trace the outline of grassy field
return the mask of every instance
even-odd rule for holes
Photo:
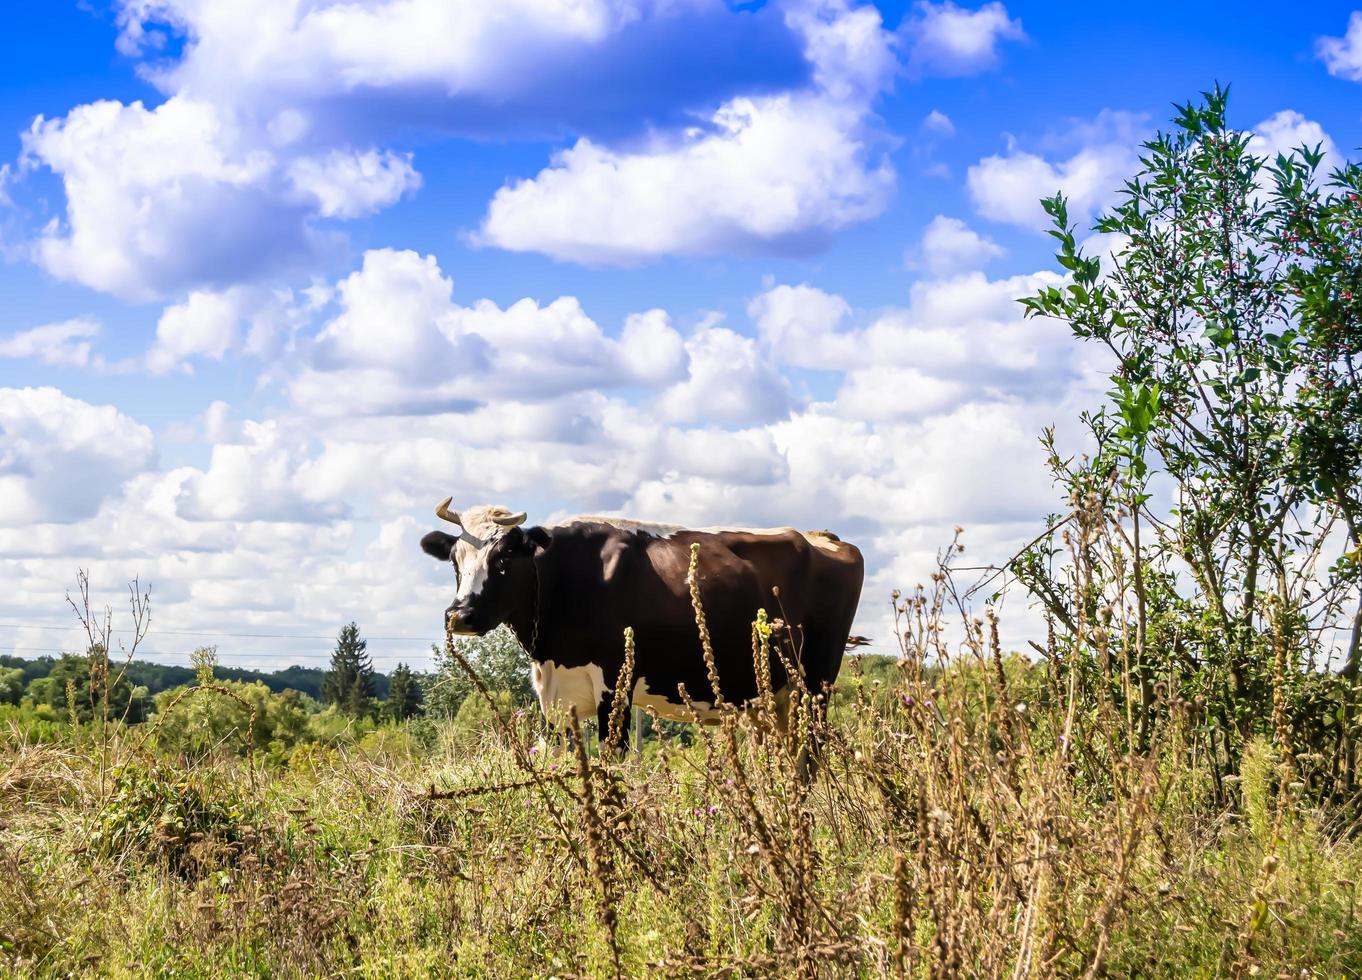
[[[1134,753],[1124,717],[1059,657],[1034,663],[999,653],[990,623],[967,622],[962,656],[947,657],[939,604],[919,595],[903,602],[907,656],[887,669],[847,668],[826,726],[805,710],[782,729],[765,702],[756,714],[648,744],[641,757],[575,751],[544,739],[535,712],[508,713],[479,732],[444,724],[423,744],[404,726],[298,744],[288,753],[242,755],[228,745],[191,757],[156,747],[156,717],[139,729],[85,724],[46,744],[0,732],[0,965],[21,976],[1027,976],[1362,976],[1362,932],[1358,926],[1362,844],[1336,814],[1308,804],[1287,756],[1265,738],[1250,744],[1236,776],[1216,781],[1175,692],[1147,751]],[[811,781],[798,778],[801,752],[816,737],[822,761]]]

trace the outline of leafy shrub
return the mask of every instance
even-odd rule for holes
[[[156,714],[152,720],[158,743],[162,748],[182,753],[197,754],[223,750],[240,755],[265,752],[277,760],[309,733],[308,703],[304,696],[290,690],[277,694],[260,682],[244,683],[227,681],[215,683],[211,687],[170,689],[156,696]]]
[[[194,875],[218,865],[225,850],[236,839],[243,808],[237,800],[216,800],[192,773],[130,764],[115,771],[111,795],[86,826],[86,852],[96,859],[121,863],[156,863],[176,873]]]

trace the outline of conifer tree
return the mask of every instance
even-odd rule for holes
[[[324,679],[322,693],[326,701],[337,705],[338,709],[356,718],[369,714],[373,706],[373,667],[367,651],[367,642],[361,638],[356,623],[352,622],[341,629],[332,657],[330,669]]]
[[[421,693],[420,688],[409,666],[404,663],[399,663],[392,672],[388,697],[385,703],[385,712],[390,719],[396,722],[404,721],[421,711]]]

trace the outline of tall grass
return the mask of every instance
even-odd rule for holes
[[[641,757],[613,751],[624,721],[613,713],[605,751],[590,753],[579,729],[570,754],[552,750],[535,716],[500,711],[495,693],[478,684],[495,718],[480,744],[421,750],[398,730],[378,744],[300,747],[280,764],[227,751],[187,759],[155,751],[130,729],[56,745],[29,744],[14,730],[0,751],[0,965],[15,975],[524,976],[1345,976],[1362,974],[1362,933],[1357,926],[1362,849],[1341,811],[1311,806],[1294,774],[1289,738],[1255,740],[1224,788],[1193,734],[1194,706],[1168,685],[1153,729],[1145,733],[1076,666],[1080,650],[1096,662],[1111,655],[1101,623],[1087,623],[1038,662],[1004,654],[993,612],[962,607],[944,566],[929,588],[893,600],[903,653],[889,682],[868,679],[852,661],[835,696],[795,688],[786,705],[769,683],[772,660],[796,669],[786,642],[761,618],[752,631],[760,698],[748,711],[722,705],[719,724],[696,727],[693,740],[652,743]]]

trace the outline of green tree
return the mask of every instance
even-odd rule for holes
[[[336,705],[339,710],[356,718],[364,717],[372,713],[374,696],[373,669],[367,650],[367,642],[361,638],[356,623],[352,622],[342,628],[331,661],[330,669],[323,682],[322,694],[325,701]]]
[[[18,705],[24,693],[23,672],[20,668],[0,667],[0,704]]]
[[[536,703],[536,697],[531,680],[530,659],[511,631],[503,626],[483,636],[459,638],[460,649],[473,668],[492,691],[506,693],[512,706],[523,707]],[[424,680],[424,700],[427,714],[452,719],[473,690],[473,685],[467,674],[441,647],[432,646],[432,654],[436,663],[436,670]]]
[[[1051,462],[1079,514],[1080,532],[1070,545],[1096,577],[1079,583],[1056,574],[1053,559],[1061,551],[1048,539],[1019,558],[1013,569],[1067,630],[1109,617],[1113,647],[1129,658],[1130,669],[1110,673],[1135,692],[1143,737],[1147,733],[1160,677],[1188,678],[1231,758],[1253,733],[1267,730],[1277,642],[1287,645],[1293,668],[1326,663],[1335,655],[1350,676],[1358,671],[1362,442],[1362,204],[1362,166],[1346,161],[1326,176],[1319,147],[1302,147],[1271,160],[1255,155],[1250,134],[1229,126],[1227,89],[1218,88],[1179,110],[1173,129],[1145,143],[1141,171],[1126,182],[1120,201],[1093,228],[1117,244],[1110,261],[1083,250],[1061,195],[1044,201],[1070,282],[1022,301],[1029,315],[1059,318],[1082,340],[1103,346],[1113,363],[1106,405],[1082,417],[1097,452],[1073,462],[1051,447]],[[1112,533],[1124,541],[1116,561],[1087,560],[1102,535],[1084,513],[1120,514]],[[1129,616],[1104,588],[1124,573],[1135,597]],[[1327,646],[1342,626],[1343,649]]]
[[[421,712],[421,688],[409,666],[404,663],[399,663],[391,674],[389,693],[384,705],[384,713],[392,721],[401,722]]]
[[[73,710],[80,723],[106,718],[105,699],[107,695],[107,718],[111,721],[142,722],[150,709],[150,699],[146,688],[133,686],[123,670],[123,665],[111,662],[100,646],[96,645],[86,655],[64,654],[56,661],[48,675],[30,682],[27,693],[38,704],[47,704],[66,718]],[[68,694],[73,695],[73,701],[68,702]]]

